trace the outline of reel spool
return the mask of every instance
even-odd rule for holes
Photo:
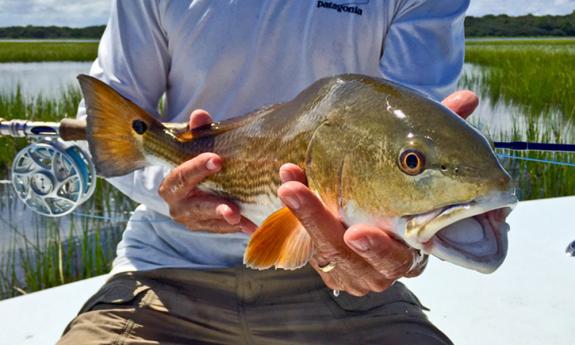
[[[86,153],[77,146],[58,139],[45,139],[28,146],[19,152],[14,159],[12,167],[11,180],[17,195],[25,204],[37,213],[52,217],[59,217],[70,213],[80,205],[89,199],[94,192],[96,184],[96,175],[94,166]]]

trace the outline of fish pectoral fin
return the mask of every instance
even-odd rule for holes
[[[251,237],[245,252],[244,259],[244,263],[247,267],[261,270],[273,267],[290,270],[295,270],[305,265],[310,258],[313,251],[313,247],[310,236],[298,220],[288,208],[285,207],[271,214]]]

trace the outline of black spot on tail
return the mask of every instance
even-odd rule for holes
[[[134,120],[132,123],[132,127],[134,131],[138,134],[142,135],[143,134],[147,131],[148,126],[147,125],[144,121],[140,120]]]

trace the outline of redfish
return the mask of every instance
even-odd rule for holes
[[[493,272],[506,257],[508,224],[504,220],[517,202],[511,178],[500,164],[488,140],[477,130],[447,108],[415,91],[388,81],[361,75],[348,74],[318,80],[290,101],[265,107],[239,117],[191,130],[184,124],[176,126],[164,124],[102,82],[89,76],[79,76],[87,110],[87,134],[90,150],[99,175],[109,177],[127,174],[150,164],[163,164],[174,167],[204,152],[213,152],[224,158],[223,170],[201,182],[199,189],[236,201],[243,215],[260,226],[250,239],[244,255],[245,265],[258,269],[276,268],[295,269],[306,264],[314,250],[310,237],[292,213],[282,205],[276,194],[280,181],[278,172],[281,165],[288,162],[295,163],[305,170],[310,189],[318,195],[326,206],[348,226],[359,223],[375,225],[388,230],[397,239],[412,247],[458,265],[485,273]]]

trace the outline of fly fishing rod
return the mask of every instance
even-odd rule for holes
[[[562,144],[540,143],[530,142],[516,141],[511,142],[494,142],[494,147],[499,149],[522,150],[544,151],[567,152],[575,152],[575,144]]]
[[[6,120],[0,118],[0,137],[29,138],[33,140],[32,144],[19,151],[14,159],[11,171],[11,180],[18,196],[26,205],[36,212],[47,216],[56,217],[68,214],[91,197],[95,189],[96,179],[96,170],[86,149],[88,145],[83,145],[77,141],[86,141],[86,121],[66,118],[58,122],[38,122],[18,119]],[[494,147],[500,149],[575,152],[575,144],[555,144],[514,141],[512,142],[495,142]],[[175,131],[187,130],[186,124],[166,123],[167,127]]]

